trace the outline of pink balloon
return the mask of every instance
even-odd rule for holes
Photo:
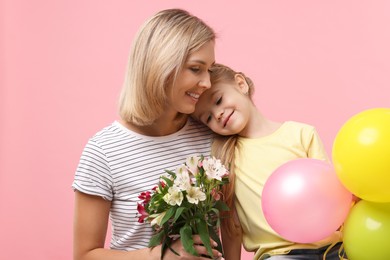
[[[302,158],[287,162],[275,170],[265,183],[262,195],[262,206],[265,217],[268,223],[280,236],[289,241],[301,243],[312,243],[323,239],[327,237],[337,230],[342,224],[348,215],[351,205],[352,199],[352,195],[341,183],[338,178],[332,165],[326,162],[319,160],[306,158]]]

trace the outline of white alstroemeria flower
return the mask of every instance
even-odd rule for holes
[[[164,195],[163,199],[164,199],[165,202],[173,206],[176,205],[180,206],[183,200],[183,193],[177,187],[173,186],[168,189],[168,193]]]
[[[203,193],[199,187],[195,187],[191,186],[187,191],[187,195],[186,195],[188,202],[189,202],[193,204],[198,204],[199,201],[203,201],[206,199],[206,195],[204,192]]]
[[[191,187],[189,174],[188,170],[185,165],[182,165],[176,169],[176,178],[174,181],[174,186],[175,186],[180,190],[182,191],[187,190],[187,189],[190,185]]]
[[[158,214],[153,214],[148,217],[153,219],[150,224],[152,225],[150,226],[152,226],[156,225],[161,226],[161,222],[166,213],[166,211]]]
[[[227,170],[226,169],[219,159],[217,159],[214,157],[210,158],[204,159],[203,164],[203,168],[205,169],[205,173],[208,179],[214,179],[221,180],[223,176],[224,176],[227,174]]]
[[[201,158],[200,156],[194,155],[189,157],[186,160],[186,166],[187,166],[189,171],[195,176],[199,173],[199,169],[198,168]]]

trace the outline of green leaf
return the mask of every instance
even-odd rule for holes
[[[166,213],[162,219],[160,225],[161,226],[165,224],[174,214],[176,209],[176,207],[171,207],[173,208],[168,209]]]
[[[170,179],[164,176],[161,176],[161,177],[166,183],[170,188],[173,184],[173,181]]]
[[[215,213],[216,216],[219,216],[219,210],[216,208],[212,208],[211,211]]]
[[[204,246],[205,246],[209,255],[209,256],[213,258],[212,245],[211,247],[210,237],[207,224],[203,219],[199,219],[195,222],[197,223],[197,227],[199,234]]]
[[[216,232],[215,228],[211,228],[209,229],[210,237],[218,244],[216,249],[220,252],[223,253],[223,249],[221,241],[219,236]]]
[[[171,246],[172,242],[172,239],[170,239],[166,241],[165,246],[165,247],[169,247],[170,250],[175,254],[179,256],[181,255],[175,251]]]
[[[148,246],[150,247],[154,247],[162,243],[163,238],[164,236],[164,232],[161,230],[160,232],[155,234],[152,236]]]
[[[180,217],[182,213],[186,208],[184,207],[179,207],[176,211],[175,216],[173,222],[173,223],[177,221],[176,220]]]
[[[165,241],[164,241],[161,246],[161,255],[160,260],[163,260],[164,254],[167,248],[167,245]]]
[[[180,230],[180,238],[183,246],[185,250],[189,253],[193,255],[198,256],[198,254],[194,247],[194,242],[192,236],[192,230],[190,226],[191,225],[185,224]]]
[[[215,208],[216,208],[220,211],[229,211],[229,208],[226,203],[220,200],[215,203]]]
[[[176,173],[170,170],[165,170],[165,172],[174,177],[176,176]]]
[[[163,230],[160,231],[165,234],[165,235],[162,242],[161,251],[161,260],[163,259],[164,254],[166,250],[167,249],[169,248],[174,254],[179,255],[171,246],[173,240],[170,236],[171,232],[170,234],[171,229],[169,225],[163,225]]]
[[[209,225],[219,227],[220,225],[220,221],[219,210],[215,208],[212,208],[209,213],[208,215],[209,217],[207,222]]]

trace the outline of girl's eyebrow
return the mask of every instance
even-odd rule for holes
[[[210,100],[213,100],[215,95],[218,93],[218,90],[214,90],[216,89],[212,90],[211,88],[210,92],[211,90]]]

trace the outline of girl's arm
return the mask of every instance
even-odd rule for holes
[[[148,248],[130,251],[125,251],[108,249],[104,249],[104,247],[108,223],[111,202],[100,197],[86,194],[81,192],[75,191],[74,231],[73,251],[74,260],[123,260],[152,259],[160,260],[161,247],[157,246],[152,249]],[[180,256],[175,255],[169,249],[165,252],[164,259],[199,259],[207,260],[207,258],[194,257],[185,251],[178,239],[172,246],[174,250],[180,254]],[[196,246],[196,249],[200,255],[208,253],[204,246]],[[194,240],[195,244],[201,244],[201,240],[198,236],[194,236]],[[217,257],[219,256],[218,250],[213,250],[214,256]]]
[[[242,231],[241,226],[237,213],[235,209],[232,209],[232,213],[235,223],[237,227],[234,232],[235,233],[229,235],[223,226],[223,224],[221,228],[221,234],[224,253],[224,258],[227,260],[239,260],[241,257],[242,235]]]

